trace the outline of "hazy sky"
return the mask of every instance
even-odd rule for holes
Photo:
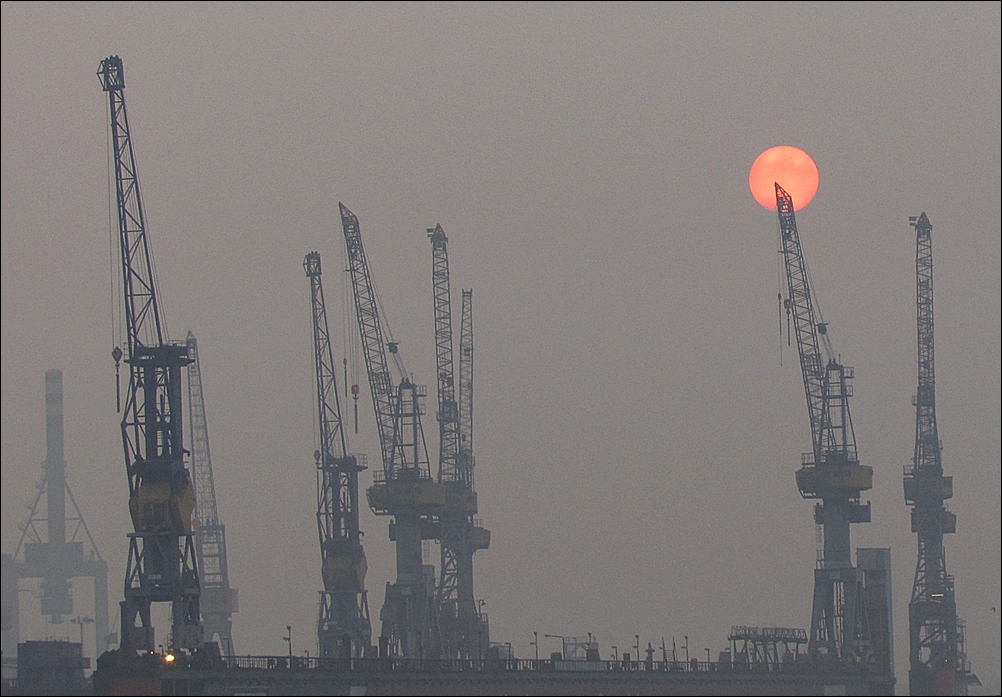
[[[797,218],[816,294],[843,362],[855,368],[853,412],[861,460],[874,468],[873,523],[853,526],[853,546],[891,547],[898,690],[907,685],[907,608],[917,552],[902,491],[902,469],[912,458],[916,383],[914,233],[907,220],[925,210],[934,226],[937,400],[946,474],[953,476],[958,530],[946,543],[974,672],[999,689],[1000,446],[1000,3],[334,4],[2,3],[2,550],[12,553],[45,456],[44,371],[64,371],[67,476],[109,569],[112,602],[121,600],[130,525],[112,358],[117,254],[109,205],[108,101],[95,75],[101,59],[117,53],[124,61],[127,106],[170,338],[198,337],[219,512],[227,528],[231,582],[241,593],[233,634],[238,653],[281,653],[286,625],[293,625],[294,650],[314,652],[320,570],[315,515],[313,367],[309,284],[301,263],[310,250],[323,255],[330,324],[342,345],[342,296],[339,200],[355,212],[390,325],[416,381],[435,389],[431,251],[425,230],[440,222],[448,235],[457,327],[460,288],[474,288],[476,482],[491,548],[476,555],[476,592],[490,616],[492,637],[531,657],[534,629],[543,655],[561,647],[543,634],[597,635],[603,656],[689,635],[693,655],[724,649],[731,625],[809,627],[815,550],[812,504],[800,498],[793,475],[811,438],[796,351],[779,338],[777,216],[758,205],[747,190],[748,167],[762,150],[781,143],[802,147],[819,163],[821,189]],[[362,514],[374,631],[394,557],[385,518]],[[378,467],[378,444],[366,385],[360,433],[349,444]],[[31,625],[38,601],[27,591],[21,599],[27,638],[78,636],[76,626]]]

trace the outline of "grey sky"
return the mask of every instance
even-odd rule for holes
[[[914,233],[906,219],[925,210],[934,225],[937,397],[946,473],[954,478],[958,532],[946,541],[974,671],[998,690],[1000,565],[1000,7],[998,3],[701,4],[374,4],[2,3],[2,550],[12,552],[44,457],[44,371],[64,371],[67,475],[110,569],[111,599],[120,600],[130,525],[114,383],[108,187],[107,100],[95,75],[100,59],[120,54],[145,206],[171,339],[198,337],[220,516],[227,527],[232,582],[242,595],[233,635],[239,653],[279,653],[289,623],[297,651],[314,650],[319,566],[312,453],[315,448],[309,285],[301,265],[307,251],[322,253],[331,326],[341,336],[339,200],[355,211],[391,327],[416,381],[434,388],[431,259],[425,228],[441,223],[449,236],[455,311],[461,288],[473,287],[476,342],[476,482],[492,548],[476,556],[476,589],[490,615],[492,636],[529,657],[532,634],[597,635],[603,651],[690,635],[692,649],[723,649],[731,624],[809,626],[815,548],[811,504],[798,495],[793,475],[811,440],[796,351],[779,338],[777,218],[747,192],[748,167],[770,145],[793,144],[814,156],[822,176],[818,195],[797,219],[818,298],[843,361],[856,369],[853,413],[862,461],[874,467],[873,524],[853,526],[853,546],[892,547],[898,689],[907,684],[907,613],[916,549],[902,492],[902,467],[912,458],[915,384]],[[365,510],[362,519],[374,618],[394,569],[386,521]],[[366,391],[351,448],[379,461],[371,405]],[[560,649],[556,640],[541,640],[541,652]]]

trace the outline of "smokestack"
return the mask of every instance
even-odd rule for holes
[[[60,550],[66,541],[65,506],[65,494],[66,488],[65,475],[62,371],[58,370],[48,370],[45,375],[46,417],[46,452],[45,469],[48,512],[48,542],[51,548]]]

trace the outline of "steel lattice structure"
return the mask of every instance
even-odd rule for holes
[[[474,481],[475,462],[473,444],[473,369],[474,345],[472,305],[473,297],[473,289],[462,289],[459,355],[459,447],[458,466],[471,491],[475,490]]]
[[[869,662],[872,658],[865,608],[863,604],[864,573],[853,566],[851,555],[850,524],[870,521],[870,506],[860,504],[860,493],[872,487],[872,468],[859,464],[848,400],[851,394],[852,369],[842,365],[835,359],[825,323],[817,320],[807,267],[796,223],[792,198],[777,182],[776,193],[788,290],[787,310],[793,317],[812,434],[812,451],[802,456],[802,466],[795,477],[803,498],[821,499],[815,506],[815,521],[823,530],[823,546],[815,573],[811,628],[809,635],[809,653],[847,662]],[[823,341],[828,361],[822,362],[820,346]]]
[[[440,514],[441,578],[438,591],[439,611],[445,656],[449,658],[481,658],[488,643],[484,637],[486,627],[482,624],[474,596],[473,558],[474,552],[487,546],[483,541],[488,532],[475,526],[473,517],[477,512],[477,497],[473,485],[472,425],[472,293],[463,295],[463,331],[461,336],[460,395],[468,401],[463,405],[457,402],[453,353],[453,337],[448,249],[448,240],[440,224],[428,231],[432,246],[432,270],[438,386],[439,456],[439,481],[445,489],[446,503]]]
[[[63,375],[61,370],[48,370],[45,374],[45,418],[46,452],[43,478],[37,483],[35,496],[13,555],[2,554],[2,591],[3,619],[2,649],[5,656],[16,655],[20,638],[19,579],[41,579],[40,612],[54,624],[59,624],[80,610],[80,600],[74,603],[72,578],[89,577],[93,579],[93,617],[78,617],[68,620],[74,623],[94,623],[95,657],[105,650],[108,637],[108,610],[107,563],[100,555],[67,480],[64,441]],[[43,510],[40,504],[43,496],[47,499]]]
[[[423,565],[422,539],[439,539],[438,516],[445,501],[444,487],[432,479],[421,419],[426,388],[414,383],[404,368],[398,344],[392,341],[384,343],[385,331],[377,309],[375,288],[363,247],[358,219],[344,204],[339,205],[357,318],[378,430],[383,464],[382,471],[374,473],[374,485],[367,490],[368,505],[378,515],[393,516],[389,533],[396,546],[396,583],[388,583],[381,613],[382,627],[379,653],[411,658],[431,657],[441,654],[442,643],[439,629],[433,565]],[[400,382],[394,385],[389,372],[387,349],[394,357]]]
[[[917,564],[909,607],[909,687],[911,695],[943,695],[966,694],[967,674],[954,593],[954,578],[947,573],[943,535],[956,532],[956,515],[946,509],[945,501],[952,497],[952,477],[944,476],[936,416],[933,291],[932,226],[925,212],[909,221],[916,231],[916,301],[918,386],[913,403],[916,410],[915,443],[913,461],[904,471],[904,492],[906,501],[912,508],[911,523],[918,540]]]
[[[181,370],[191,362],[186,344],[168,343],[159,304],[124,96],[125,83],[122,61],[117,55],[101,61],[98,77],[109,98],[128,347],[126,361],[130,367],[130,378],[122,424],[122,432],[130,496],[130,510],[135,532],[131,532],[122,615],[121,651],[126,654],[156,649],[150,612],[153,601],[171,603],[172,629],[168,644],[173,648],[195,649],[203,645],[199,603],[200,585],[191,524],[195,498],[190,476],[184,465]]]
[[[227,560],[225,527],[219,519],[214,484],[197,339],[190,330],[185,340],[192,361],[187,370],[188,386],[189,425],[191,448],[191,472],[195,495],[194,513],[196,522],[195,546],[201,584],[201,609],[205,640],[211,640],[217,636],[223,655],[234,656],[232,633],[232,614],[237,611],[237,591],[230,587]]]
[[[321,593],[318,626],[319,655],[323,658],[359,658],[371,642],[371,627],[365,582],[367,567],[360,531],[358,474],[365,469],[363,458],[349,453],[346,433],[343,426],[323,290],[320,253],[313,252],[305,256],[304,268],[310,281],[317,404],[319,424],[320,448],[315,454],[317,473],[317,520],[320,543],[324,589]]]

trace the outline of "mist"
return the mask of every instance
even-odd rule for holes
[[[475,556],[476,593],[490,617],[492,641],[510,642],[519,657],[559,650],[545,634],[598,637],[602,657],[686,636],[694,655],[724,650],[732,625],[809,627],[816,550],[812,503],[800,498],[793,475],[812,443],[801,373],[775,298],[783,292],[776,212],[762,208],[748,192],[748,168],[761,151],[778,144],[808,151],[821,171],[819,193],[797,218],[816,296],[841,361],[855,369],[853,415],[861,463],[874,467],[873,523],[853,526],[853,546],[891,548],[897,691],[907,693],[909,602],[917,548],[902,490],[902,470],[913,458],[916,383],[915,234],[907,219],[926,211],[933,228],[938,425],[959,528],[944,541],[972,669],[990,694],[999,692],[1000,444],[1000,7],[998,3],[500,3],[2,3],[2,17],[2,318],[2,551],[13,553],[45,459],[44,371],[63,370],[67,473],[71,489],[108,566],[113,632],[131,532],[112,349],[122,341],[116,310],[121,301],[106,97],[95,74],[101,59],[119,54],[149,233],[170,339],[198,338],[218,510],[227,531],[230,580],[241,596],[233,631],[237,654],[282,654],[289,625],[296,652],[315,651],[320,570],[313,453],[317,447],[309,283],[301,264],[308,251],[321,253],[335,361],[358,336],[345,278],[338,202],[355,212],[388,323],[415,380],[431,390],[424,432],[437,453],[430,228],[440,223],[448,236],[455,326],[461,287],[474,289],[476,488],[491,547]],[[362,508],[374,634],[385,584],[396,576],[387,519]],[[380,451],[363,367],[363,391],[349,449],[369,456],[360,487],[370,486]],[[78,626],[44,624],[27,581],[21,599],[22,638],[78,638]],[[75,607],[86,613],[88,595],[74,584]]]

